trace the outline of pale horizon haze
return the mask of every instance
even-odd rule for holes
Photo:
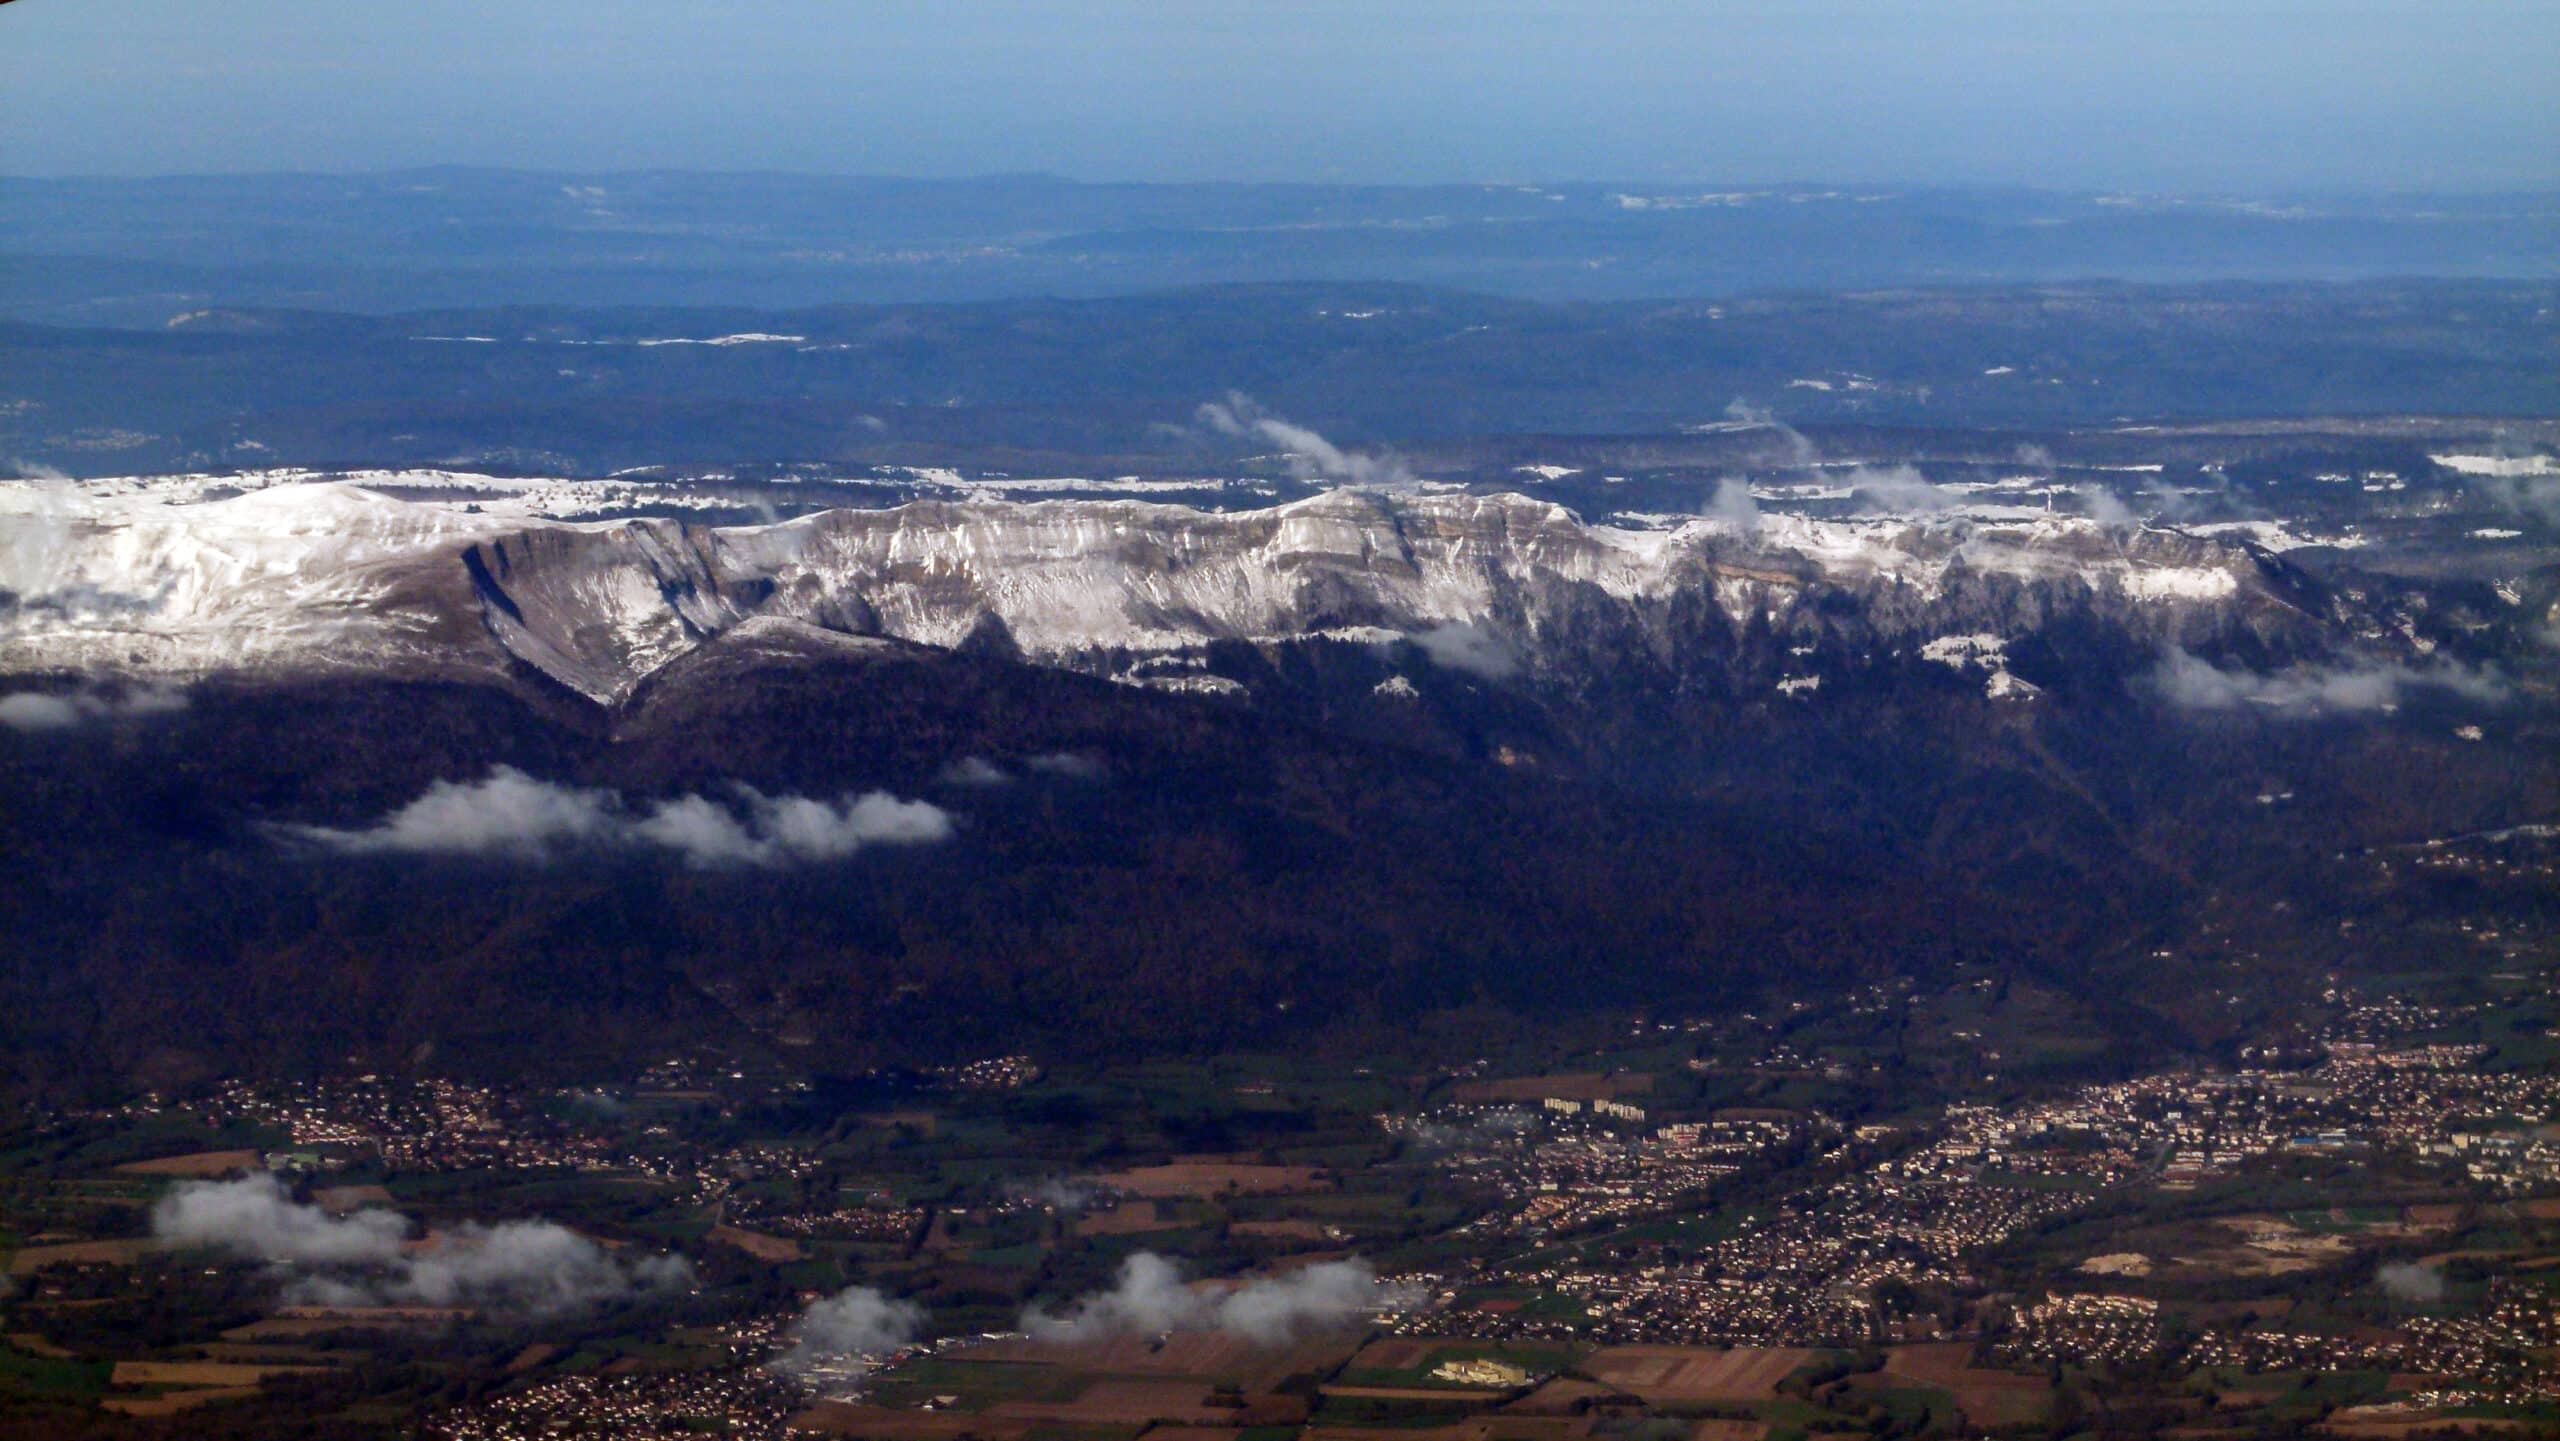
[[[761,169],[932,177],[1035,171],[1110,181],[1490,182],[1575,179],[1892,182],[2182,190],[2500,190],[2560,184],[2560,4],[2466,0],[2432,3],[1903,3],[1463,4],[1448,0],[991,0],[938,4],[858,0],[431,0],[398,6],[327,0],[22,0],[0,5],[0,173],[35,176],[375,170],[449,164],[569,171]]]

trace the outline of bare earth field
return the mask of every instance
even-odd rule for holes
[[[952,1412],[894,1409],[851,1403],[822,1401],[791,1419],[793,1429],[828,1435],[874,1438],[878,1441],[959,1441],[966,1436],[989,1441],[1020,1441],[1034,1430],[1031,1422]]]
[[[2517,1418],[2462,1418],[2458,1420],[2432,1415],[2377,1416],[2359,1419],[2354,1416],[2354,1407],[2323,1422],[2319,1428],[2325,1434],[2353,1438],[2367,1438],[2371,1441],[2390,1441],[2420,1433],[2438,1433],[2450,1426],[2458,1426],[2471,1435],[2492,1435],[2539,1432],[2543,1423]]]
[[[1415,1401],[1444,1404],[1488,1404],[1507,1394],[1504,1390],[1454,1386],[1442,1387],[1410,1387],[1343,1385],[1328,1385],[1321,1388],[1322,1394],[1329,1397],[1360,1399]]]
[[[1178,1377],[1230,1382],[1246,1393],[1267,1392],[1289,1375],[1331,1371],[1350,1352],[1354,1336],[1316,1337],[1277,1349],[1211,1332],[1184,1332],[1165,1337],[1159,1345],[1151,1337],[1132,1335],[1097,1341],[1063,1342],[1021,1337],[989,1342],[948,1354],[946,1360],[1044,1364],[1103,1377]]]
[[[1221,1409],[1208,1405],[1208,1388],[1194,1380],[1167,1378],[1159,1379],[1108,1379],[1096,1381],[1072,1400],[1063,1402],[1031,1401],[1002,1402],[988,1409],[991,1416],[1056,1425],[1143,1425],[1154,1422],[1177,1424],[1210,1424],[1235,1416],[1234,1408]]]
[[[1605,1074],[1593,1072],[1534,1077],[1503,1078],[1462,1083],[1453,1089],[1453,1099],[1467,1103],[1523,1102],[1551,1098],[1576,1100],[1617,1099],[1651,1092],[1654,1077],[1646,1073]]]
[[[710,1239],[730,1245],[759,1260],[779,1264],[805,1259],[807,1251],[795,1241],[727,1225],[713,1227],[709,1235]]]
[[[1591,1357],[1584,1365],[1592,1376],[1648,1401],[1759,1401],[1775,1398],[1777,1383],[1815,1354],[1804,1348],[1735,1348],[1727,1350],[1700,1347],[1633,1345],[1607,1348]]]
[[[1295,1240],[1322,1241],[1331,1239],[1322,1225],[1314,1221],[1283,1219],[1278,1220],[1240,1221],[1231,1224],[1229,1229],[1232,1234],[1264,1238]]]
[[[138,1397],[106,1396],[97,1403],[105,1410],[133,1417],[155,1417],[173,1415],[213,1402],[247,1398],[259,1394],[255,1386],[192,1389]]]
[[[353,1185],[317,1189],[312,1194],[312,1200],[331,1216],[343,1216],[368,1207],[388,1207],[394,1204],[394,1197],[386,1187],[378,1185]]]
[[[239,1171],[256,1169],[263,1163],[260,1153],[254,1150],[227,1150],[195,1153],[124,1164],[114,1168],[118,1174],[202,1178],[224,1177]]]
[[[1304,1431],[1302,1441],[1576,1441],[1593,1433],[1594,1417],[1560,1418],[1499,1415],[1473,1416],[1452,1425],[1424,1428],[1317,1426]]]
[[[151,1249],[152,1243],[144,1238],[99,1241],[71,1242],[24,1247],[13,1254],[8,1267],[10,1275],[26,1275],[56,1264],[76,1264],[132,1265]]]
[[[1223,1195],[1282,1195],[1331,1189],[1332,1181],[1321,1168],[1202,1160],[1186,1160],[1100,1175],[1094,1179],[1102,1185],[1145,1198],[1208,1197]]]
[[[1078,1236],[1105,1236],[1138,1234],[1174,1228],[1178,1223],[1161,1215],[1155,1203],[1149,1199],[1124,1203],[1109,1210],[1090,1213],[1078,1219],[1074,1229]]]
[[[324,1334],[335,1331],[433,1330],[470,1318],[476,1313],[466,1308],[384,1306],[380,1307],[283,1307],[275,1315],[221,1333],[226,1340],[250,1342]]]
[[[1971,1346],[1965,1342],[1897,1346],[1888,1351],[1884,1374],[1950,1392],[1975,1426],[1992,1427],[2023,1424],[2044,1416],[2051,1402],[2051,1386],[2044,1377],[1976,1368],[1970,1364]]]
[[[109,1382],[115,1386],[152,1386],[226,1387],[253,1386],[271,1375],[305,1373],[327,1369],[319,1366],[250,1364],[210,1361],[157,1362],[149,1361],[123,1361],[116,1363]]]
[[[1506,1408],[1506,1414],[1568,1416],[1587,1412],[1590,1403],[1614,1393],[1612,1388],[1586,1380],[1559,1378],[1547,1382]]]

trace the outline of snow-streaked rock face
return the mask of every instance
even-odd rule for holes
[[[1215,640],[1410,635],[1458,624],[1485,628],[1539,670],[1571,669],[1573,647],[1594,625],[1637,637],[1662,661],[1756,625],[1825,645],[1913,646],[1953,633],[1997,642],[2070,614],[2096,613],[2147,643],[2190,642],[2240,625],[2309,623],[2249,545],[2167,531],[2127,531],[2033,511],[1836,520],[1770,515],[1749,528],[1707,519],[1649,531],[1585,525],[1561,507],[1515,494],[1390,496],[1344,490],[1265,510],[1219,513],[1131,500],[917,503],[890,510],[834,510],[775,525],[713,528],[660,519],[567,522],[538,519],[502,503],[399,500],[356,482],[302,482],[228,495],[202,487],[6,485],[0,496],[0,669],[111,669],[181,676],[251,668],[533,667],[597,701],[615,702],[661,665],[753,618],[802,622],[829,631],[956,646],[995,618],[1029,658],[1107,670],[1102,656],[1181,650]]]

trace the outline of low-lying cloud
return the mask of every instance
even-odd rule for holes
[[[2179,648],[2169,651],[2152,674],[2153,687],[2174,706],[2193,711],[2230,711],[2250,708],[2281,715],[2365,713],[2394,709],[2411,689],[2441,690],[2481,703],[2500,703],[2510,694],[2507,682],[2493,671],[2444,662],[2423,668],[2395,662],[2332,666],[2302,665],[2268,674],[2219,667]]]
[[[1013,778],[997,765],[980,756],[968,755],[951,761],[942,768],[937,777],[940,784],[970,788],[994,788],[1010,784]]]
[[[1812,464],[1819,456],[1819,451],[1809,438],[1782,420],[1768,407],[1756,405],[1741,397],[1735,397],[1724,410],[1725,419],[1735,424],[1774,430],[1786,447],[1788,463],[1797,466]]]
[[[1882,467],[1857,466],[1843,478],[1847,489],[1871,509],[1892,513],[1931,513],[1949,509],[1961,503],[1961,497],[1928,481],[1916,468],[1905,463]]]
[[[1415,488],[1419,481],[1400,457],[1345,450],[1316,431],[1267,412],[1249,396],[1231,390],[1225,400],[1203,403],[1195,413],[1195,423],[1221,436],[1275,446],[1286,455],[1293,475],[1302,480],[1329,480],[1360,488],[1398,490]]]
[[[368,1209],[335,1218],[316,1206],[296,1203],[273,1176],[252,1176],[226,1181],[185,1183],[159,1202],[152,1219],[154,1236],[175,1245],[212,1247],[279,1263],[324,1265],[390,1265],[400,1260],[413,1229],[407,1218],[388,1210]]]
[[[2100,526],[2110,528],[2131,528],[2140,524],[2140,516],[2110,488],[2096,483],[2086,483],[2077,487],[2075,492],[2086,515]]]
[[[901,800],[883,791],[832,801],[793,796],[774,797],[742,784],[725,801],[695,794],[636,807],[614,791],[560,786],[501,765],[479,782],[438,781],[417,799],[361,830],[298,826],[293,833],[328,848],[351,853],[494,856],[537,863],[580,850],[618,849],[668,852],[697,867],[767,866],[841,858],[872,845],[918,845],[945,841],[953,831],[951,815],[928,802]]]
[[[1521,663],[1518,654],[1500,634],[1485,626],[1467,622],[1452,622],[1411,635],[1412,642],[1437,666],[1496,681],[1517,673]]]
[[[553,1315],[690,1284],[692,1268],[681,1256],[650,1256],[624,1262],[588,1238],[550,1221],[508,1221],[491,1227],[470,1223],[419,1241],[408,1218],[387,1210],[366,1209],[338,1218],[315,1206],[295,1202],[276,1178],[256,1174],[230,1181],[184,1183],[157,1204],[152,1219],[154,1237],[172,1245],[216,1249],[302,1271],[287,1291],[288,1298],[303,1304],[469,1306],[530,1315]]]
[[[1761,513],[1746,481],[1732,478],[1721,479],[1713,495],[1704,508],[1703,516],[1745,534],[1755,533],[1761,525]]]
[[[1018,1193],[1021,1199],[1067,1213],[1081,1212],[1105,1198],[1105,1193],[1099,1185],[1087,1179],[1063,1177],[1048,1177],[1024,1187]]]
[[[2560,525],[2560,465],[2548,456],[2514,444],[2500,444],[2495,455],[2484,457],[2439,457],[2439,463],[2449,460],[2468,462],[2459,467],[2464,482],[2500,507],[2551,525]]]
[[[185,709],[189,702],[182,691],[159,687],[138,687],[115,693],[88,691],[65,693],[23,691],[0,696],[0,726],[25,733],[71,730],[95,722],[165,714]]]
[[[2548,524],[2560,525],[2560,475],[2541,474],[2474,481],[2486,489],[2506,508],[2534,517]]]
[[[81,533],[91,520],[91,508],[74,483],[52,468],[20,465],[27,478],[15,483],[0,480],[0,592],[10,596],[20,611],[44,613],[75,622],[101,621],[149,610],[159,603],[159,595],[124,591],[100,585],[83,574]]]
[[[927,1312],[917,1303],[894,1299],[871,1287],[855,1286],[813,1303],[789,1332],[791,1346],[770,1363],[774,1369],[794,1374],[826,1361],[885,1354],[912,1343],[921,1333]]]
[[[2376,1272],[2376,1283],[2386,1294],[2396,1300],[2423,1304],[2441,1301],[2446,1293],[2446,1286],[2441,1273],[2424,1265],[2412,1262],[2395,1262],[2382,1265]]]
[[[1086,1295],[1056,1313],[1034,1307],[1023,1316],[1022,1329],[1039,1338],[1058,1340],[1089,1340],[1127,1334],[1157,1334],[1176,1331],[1215,1332],[1263,1345],[1282,1344],[1300,1335],[1348,1324],[1376,1311],[1411,1305],[1415,1298],[1407,1287],[1381,1284],[1367,1261],[1349,1260],[1320,1263],[1280,1276],[1254,1279],[1226,1289],[1187,1285],[1174,1263],[1149,1251],[1128,1256],[1112,1289]]]

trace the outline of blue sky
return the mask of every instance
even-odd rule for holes
[[[20,0],[0,7],[0,173],[41,174],[373,169],[444,162],[587,171],[659,167],[943,175],[1039,170],[1088,179],[1386,181],[1616,179],[1952,181],[2166,189],[2477,189],[2560,184],[2560,2],[2537,0],[2117,2],[2113,0],[1624,4],[1425,0],[138,0]]]

